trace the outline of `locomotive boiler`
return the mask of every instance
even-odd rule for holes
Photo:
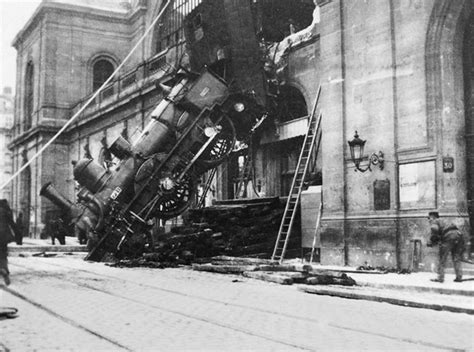
[[[183,213],[194,200],[197,187],[196,181],[200,179],[203,173],[221,164],[234,147],[236,140],[244,139],[263,112],[251,94],[233,93],[225,80],[206,69],[199,75],[181,69],[174,77],[165,97],[161,100],[151,114],[151,120],[136,141],[130,143],[120,135],[109,147],[109,151],[119,160],[116,167],[109,170],[90,159],[79,160],[74,167],[74,177],[81,187],[77,195],[78,202],[74,204],[55,190],[49,182],[42,187],[40,194],[68,211],[75,225],[76,236],[86,235],[88,239],[88,260],[101,261],[109,252],[118,257],[138,255],[152,245],[151,228],[154,218],[169,219]]]

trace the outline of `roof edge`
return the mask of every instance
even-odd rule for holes
[[[14,38],[10,45],[17,49],[18,49],[18,45],[22,40],[24,36],[36,23],[35,23],[46,11],[51,10],[61,10],[82,13],[89,12],[90,10],[94,10],[93,16],[97,16],[114,17],[117,19],[125,20],[129,18],[130,14],[130,11],[126,12],[119,12],[91,7],[80,5],[62,3],[54,2],[50,2],[43,0],[29,19],[23,27],[17,34]]]

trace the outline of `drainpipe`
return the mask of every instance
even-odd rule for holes
[[[342,123],[343,135],[345,135],[346,127],[347,108],[346,95],[346,73],[345,48],[345,40],[344,7],[344,0],[340,0],[339,6],[340,16],[340,31],[341,35],[340,42],[341,64],[342,96]],[[348,232],[347,215],[348,206],[347,191],[347,182],[344,153],[345,145],[345,141],[344,138],[342,142],[343,144],[343,193],[344,201],[343,238],[344,264],[345,266],[349,266],[349,245],[347,236]]]
[[[398,99],[397,76],[397,57],[395,21],[395,12],[393,0],[389,0],[390,23],[391,35],[392,74],[393,119],[393,146],[394,156],[393,154],[394,162],[394,181],[395,225],[396,247],[396,262],[398,270],[402,269],[402,243],[400,227],[400,213],[399,190],[399,172],[398,168],[399,164],[398,155]]]

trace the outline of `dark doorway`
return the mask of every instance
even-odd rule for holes
[[[279,87],[278,100],[277,119],[281,122],[286,122],[303,117],[308,115],[307,105],[304,97],[300,91],[296,88],[292,86],[288,85],[283,85]]]
[[[29,228],[31,212],[31,170],[28,166],[23,172],[20,177],[20,210],[23,215],[23,236],[29,236]]]

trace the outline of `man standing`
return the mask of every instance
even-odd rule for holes
[[[6,199],[0,199],[0,275],[3,276],[5,283],[7,286],[10,284],[8,264],[7,255],[8,257],[8,243],[14,241],[16,232],[15,228],[15,224],[13,220],[12,212]]]
[[[457,282],[462,282],[462,274],[461,261],[463,257],[464,247],[464,239],[462,234],[456,225],[439,218],[439,212],[430,212],[429,217],[431,232],[430,242],[426,245],[430,247],[439,243],[439,255],[438,278],[430,280],[436,282],[444,282],[444,273],[447,260],[449,253],[451,253],[456,277],[454,281]]]
[[[18,245],[22,245],[23,235],[23,215],[21,211],[18,215],[16,222],[16,229],[15,240],[17,244]]]

